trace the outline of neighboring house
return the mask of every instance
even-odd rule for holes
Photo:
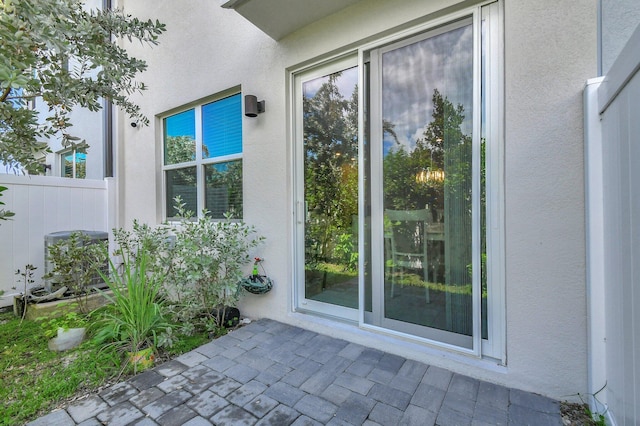
[[[84,141],[73,147],[63,147],[59,138],[55,140],[50,140],[49,144],[52,152],[42,159],[44,175],[81,179],[103,179],[105,175],[105,125],[106,119],[104,110],[93,112],[78,108],[69,115],[73,126],[70,133]]]
[[[71,134],[83,141],[76,146],[64,147],[61,142],[61,138],[49,139],[50,153],[40,160],[43,166],[41,175],[80,179],[103,179],[105,175],[105,130],[106,116],[103,110],[95,112],[77,108],[70,114],[70,119],[73,124]],[[38,98],[35,102],[37,110],[42,110],[45,114],[48,107]]]
[[[102,180],[106,176],[110,176],[110,166],[106,165],[106,159],[111,157],[107,152],[109,146],[105,140],[110,137],[105,131],[108,126],[111,113],[108,104],[102,101],[106,108],[94,112],[78,107],[73,110],[70,115],[70,120],[73,126],[70,130],[71,134],[79,138],[82,142],[76,147],[62,147],[61,138],[48,141],[52,152],[43,159],[43,174],[50,176],[56,176],[69,178]],[[84,0],[85,9],[90,10],[101,9],[106,6],[104,0]],[[35,107],[44,117],[48,112],[48,106],[40,99],[35,99]],[[72,57],[68,62],[68,69],[72,72],[77,65]]]
[[[251,0],[168,2],[121,0],[118,5],[141,19],[158,19],[168,26],[157,47],[124,44],[150,66],[142,78],[150,89],[135,100],[152,120],[150,127],[132,126],[122,113],[116,117],[116,198],[117,226],[128,227],[134,219],[156,225],[173,218],[172,198],[178,195],[196,212],[206,208],[218,219],[228,210],[252,225],[267,239],[257,252],[276,285],[269,294],[244,296],[240,311],[252,318],[267,317],[449,369],[467,375],[561,399],[592,394],[609,407],[609,420],[623,425],[640,423],[640,332],[637,308],[639,279],[632,267],[638,243],[624,233],[640,221],[631,170],[615,166],[640,157],[635,145],[616,157],[590,148],[616,131],[615,109],[598,103],[625,93],[640,62],[639,9],[635,1],[551,1],[363,0],[323,1]],[[609,197],[602,181],[620,185],[630,196]],[[592,175],[607,160],[604,174],[627,170],[618,181]],[[615,228],[627,245],[619,248],[606,231]],[[601,74],[609,76],[587,86],[585,115],[583,97],[586,81]],[[629,59],[614,61],[630,38]],[[637,146],[640,129],[627,133]],[[620,70],[628,69],[629,79],[620,77]]]
[[[109,109],[93,112],[76,106],[69,116],[72,126],[70,133],[79,139],[77,146],[63,146],[61,137],[48,138],[42,141],[48,143],[51,152],[37,159],[42,166],[37,175],[51,176],[80,179],[103,179],[105,175],[106,124],[108,120],[107,112]],[[43,121],[48,115],[48,105],[40,98],[35,98],[29,106],[39,113]],[[18,172],[0,163],[0,174],[14,174]],[[69,68],[74,66],[73,60],[69,60]]]
[[[105,163],[105,158],[110,158],[106,151],[108,146],[105,142],[109,136],[106,132],[110,118],[110,107],[94,112],[76,106],[68,117],[73,126],[70,130],[71,135],[78,138],[78,145],[64,147],[60,136],[43,140],[48,143],[51,153],[37,160],[43,165],[39,173],[41,175],[82,179],[94,179],[101,180],[106,176],[110,176],[110,168]],[[42,122],[50,115],[49,106],[40,98],[36,98],[31,102],[30,107],[38,112]],[[100,9],[104,7],[103,0],[85,0],[85,9]],[[68,71],[73,72],[78,63],[71,57],[66,65]],[[0,164],[0,173],[12,173],[15,172]],[[103,100],[103,105],[108,106]]]
[[[25,265],[30,264],[36,267],[33,277],[36,286],[41,284],[45,269],[45,235],[62,231],[85,230],[106,232],[115,225],[115,213],[109,207],[111,198],[115,199],[116,184],[109,185],[109,179],[113,174],[113,110],[109,103],[103,101],[104,109],[94,112],[78,107],[74,108],[69,115],[72,126],[68,132],[79,139],[76,146],[62,147],[61,136],[47,139],[51,153],[38,159],[42,166],[38,174],[26,176],[16,173],[0,163],[0,185],[10,188],[3,195],[3,203],[17,215],[10,221],[3,222],[0,226],[0,307],[12,305],[14,296],[22,292],[23,284],[16,270],[25,271]],[[39,113],[42,121],[49,115],[48,105],[40,98],[36,98],[29,106]],[[84,2],[86,9],[101,9],[111,3],[106,0],[88,0]],[[73,58],[69,58],[68,68],[71,72],[77,65]]]

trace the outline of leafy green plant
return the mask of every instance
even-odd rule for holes
[[[0,162],[18,170],[26,169],[33,172],[40,168],[37,158],[43,153],[50,152],[49,147],[41,141],[60,137],[64,147],[79,143],[79,138],[71,135],[69,129],[71,125],[70,113],[78,106],[93,111],[101,109],[101,99],[109,99],[139,124],[147,124],[148,120],[133,101],[132,95],[147,89],[143,83],[136,81],[138,74],[146,69],[146,63],[142,60],[132,57],[121,47],[120,40],[135,40],[152,45],[157,44],[159,35],[165,31],[165,25],[157,21],[142,21],[117,9],[88,9],[81,0],[12,0],[0,2],[0,123]],[[36,97],[47,105],[48,113],[44,114],[28,107]]]
[[[53,263],[53,269],[43,277],[51,281],[58,287],[66,286],[71,293],[75,294],[81,310],[86,313],[86,310],[83,297],[87,295],[91,285],[100,283],[100,274],[106,263],[108,255],[106,241],[91,240],[87,235],[80,232],[73,232],[68,239],[60,241],[50,246],[48,259]]]
[[[0,425],[22,425],[58,407],[62,401],[80,392],[84,395],[99,388],[110,377],[114,376],[118,371],[113,351],[101,351],[88,340],[79,347],[65,352],[54,352],[47,349],[48,340],[43,338],[41,321],[27,321],[22,322],[10,312],[0,313],[0,372]]]
[[[173,326],[165,319],[163,301],[158,297],[163,281],[162,275],[150,272],[147,268],[150,258],[150,253],[145,250],[139,250],[134,261],[130,253],[124,252],[122,273],[119,273],[117,266],[110,259],[111,273],[110,277],[101,273],[113,294],[103,293],[112,304],[106,306],[102,316],[96,321],[95,330],[95,341],[108,347],[114,347],[120,351],[133,353],[146,348],[152,348],[155,352],[159,344],[159,335]]]
[[[9,426],[25,424],[60,407],[61,403],[70,398],[75,400],[100,391],[105,383],[122,373],[121,361],[122,357],[113,346],[98,345],[93,339],[85,340],[79,347],[63,352],[55,352],[48,349],[48,340],[42,337],[43,322],[26,320],[22,323],[12,312],[0,312],[0,403],[0,426]],[[198,333],[192,336],[172,335],[174,345],[170,348],[163,346],[159,355],[163,359],[172,358],[207,343],[210,339],[207,333]],[[92,323],[101,316],[106,307],[102,307],[85,317],[88,322],[88,332],[92,329]]]
[[[606,419],[604,414],[600,413],[593,413],[587,404],[585,410],[587,415],[593,419],[595,426],[606,426]]]
[[[357,243],[354,243],[354,236],[350,233],[343,233],[338,236],[338,240],[336,245],[334,251],[339,261],[344,265],[344,270],[353,271],[357,270],[358,262],[358,258]]]
[[[80,314],[77,312],[72,310],[60,315],[56,315],[55,311],[51,316],[37,318],[41,323],[44,330],[44,335],[48,338],[52,338],[57,336],[59,327],[65,331],[74,328],[79,328],[86,327],[88,323],[87,315]],[[74,304],[70,304],[69,307],[72,308]]]
[[[8,220],[12,217],[15,216],[15,213],[11,211],[7,210],[3,208],[0,208],[0,220]],[[8,188],[4,186],[0,186],[0,196],[3,196],[2,192],[6,191]],[[0,206],[6,205],[5,204],[5,203],[1,201],[0,202]]]
[[[115,254],[121,256],[127,254],[137,262],[137,253],[141,252],[154,253],[146,266],[148,271],[165,275],[171,267],[172,246],[170,233],[170,228],[166,226],[151,227],[147,224],[142,224],[134,219],[132,231],[121,229],[113,229],[114,241],[117,247]]]
[[[19,310],[18,314],[21,314],[21,319],[24,320],[27,310],[27,295],[30,287],[35,281],[33,277],[34,271],[38,268],[31,264],[27,264],[23,270],[16,270],[15,275],[20,276],[19,281],[23,286],[22,299],[18,309]],[[12,287],[15,289],[17,287]]]
[[[233,221],[229,215],[220,221],[213,221],[204,211],[202,217],[191,221],[192,213],[185,209],[185,204],[177,197],[175,208],[181,221],[173,229],[176,236],[167,267],[166,296],[170,303],[174,321],[184,324],[182,332],[190,333],[197,327],[224,327],[223,321],[227,308],[236,306],[240,294],[238,284],[244,273],[244,268],[252,259],[250,253],[264,238],[255,236],[255,229],[241,221]]]

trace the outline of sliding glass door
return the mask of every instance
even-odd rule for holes
[[[481,140],[474,136],[474,22],[469,18],[370,52],[371,134],[371,143],[367,152],[372,189],[365,201],[367,211],[371,211],[371,263],[380,267],[374,268],[365,286],[371,286],[371,310],[366,318],[371,324],[468,348],[472,348],[473,322],[473,247],[479,236],[474,237],[473,217],[474,203],[480,197],[473,192],[474,169],[474,161],[479,164],[480,158],[474,158],[473,146]]]
[[[483,353],[502,357],[501,341],[504,306],[502,300],[502,188],[501,85],[501,44],[498,3],[472,9],[447,22],[361,47],[358,54],[300,71],[294,77],[296,153],[296,309],[357,321],[361,326],[425,339],[479,355]],[[486,217],[492,218],[489,228]]]
[[[299,199],[298,234],[300,260],[303,265],[297,277],[304,285],[300,292],[301,305],[313,309],[340,316],[345,316],[355,319],[358,307],[358,123],[358,100],[357,95],[358,69],[355,58],[341,60],[298,77],[299,99],[301,107],[298,131],[302,144],[299,154],[298,195]]]

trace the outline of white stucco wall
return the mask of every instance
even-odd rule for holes
[[[69,117],[73,125],[69,131],[71,135],[84,140],[87,146],[86,151],[86,179],[102,180],[104,177],[104,113],[102,110],[98,111],[91,111],[78,107],[73,109]],[[46,176],[55,176],[60,177],[64,166],[62,158],[60,154],[68,149],[62,146],[61,138],[49,139],[49,145],[52,153],[47,155],[45,164],[50,165],[51,169],[46,171]],[[40,105],[46,110],[46,105]]]
[[[86,169],[86,179],[94,179],[101,180],[105,177],[104,170],[104,128],[105,122],[103,110],[93,111],[77,106],[72,109],[69,115],[72,126],[68,131],[73,136],[85,141],[87,146]],[[47,154],[45,164],[52,167],[44,173],[48,176],[60,177],[64,166],[60,153],[65,151],[69,148],[63,147],[61,137],[48,139],[51,154]],[[36,98],[36,110],[40,115],[40,121],[44,121],[50,114],[48,105],[40,98]],[[84,6],[85,10],[95,10],[102,9],[102,0],[84,0]],[[70,57],[69,64],[69,70],[78,66],[78,62]],[[95,69],[91,75],[97,75]]]
[[[581,0],[569,2],[506,2],[505,9],[506,177],[507,333],[509,368],[513,375],[537,387],[554,386],[556,395],[573,394],[584,388],[586,381],[586,310],[584,245],[583,122],[581,93],[586,79],[596,74],[596,10],[592,1]]]
[[[586,391],[586,326],[583,171],[581,94],[584,81],[596,74],[596,6],[590,0],[575,0],[570,2],[505,0],[505,19],[506,263],[507,367],[503,368],[459,355],[446,355],[434,349],[365,332],[355,327],[299,314],[291,315],[292,260],[291,143],[288,132],[289,116],[287,70],[406,25],[444,14],[443,7],[459,8],[454,0],[366,0],[275,42],[233,11],[220,8],[217,1],[193,0],[187,3],[123,0],[125,11],[140,17],[157,19],[168,24],[159,46],[149,49],[131,45],[133,54],[149,61],[149,71],[142,78],[150,89],[138,100],[149,117],[239,85],[244,94],[253,94],[266,101],[266,112],[255,118],[243,118],[245,187],[245,219],[267,238],[260,255],[266,258],[265,267],[277,284],[268,295],[245,297],[241,311],[254,318],[268,317],[390,351],[465,374],[559,398]],[[118,173],[122,225],[130,225],[134,218],[151,223],[161,222],[160,120],[152,120],[152,127],[132,129],[121,115],[118,133]]]

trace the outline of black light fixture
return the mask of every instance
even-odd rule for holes
[[[265,100],[258,101],[256,95],[245,95],[245,116],[250,117],[256,117],[259,113],[263,113],[265,110]]]

